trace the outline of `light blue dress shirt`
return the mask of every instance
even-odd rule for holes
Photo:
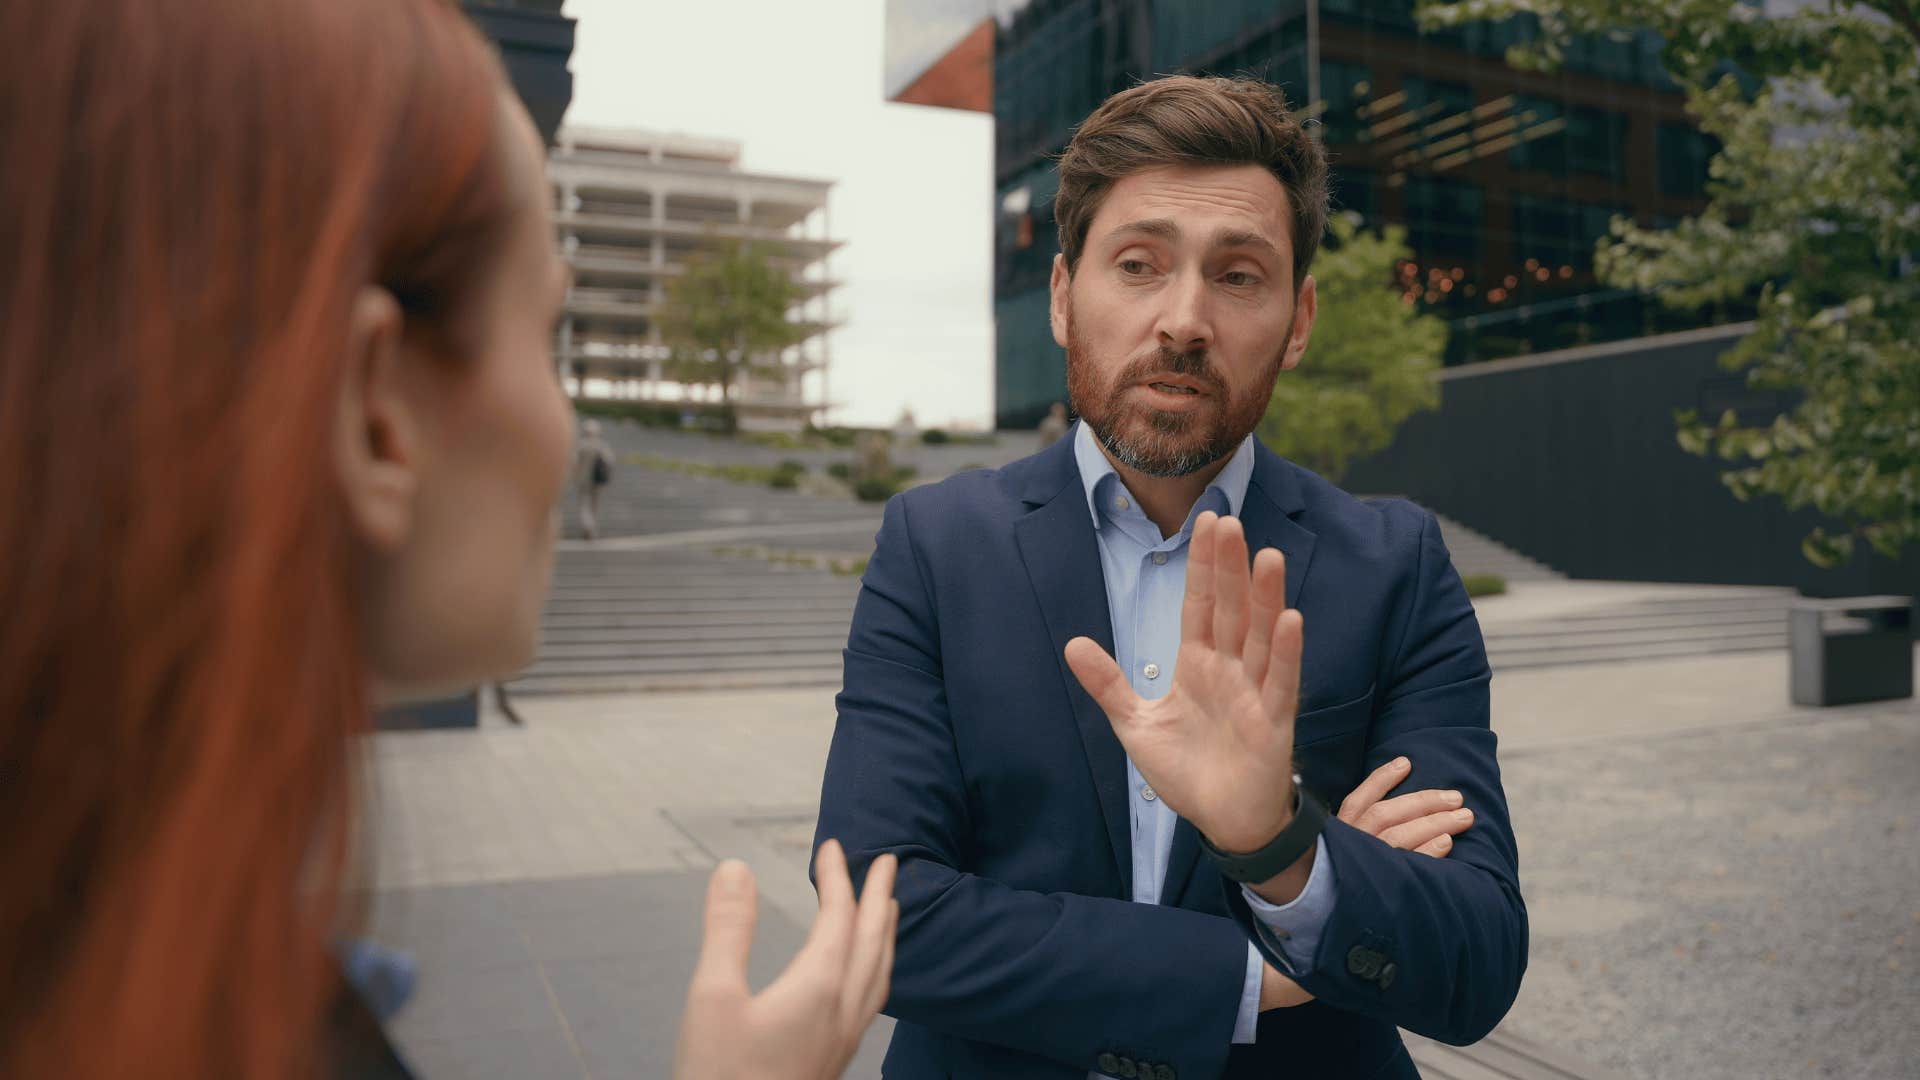
[[[1115,657],[1137,693],[1148,700],[1162,698],[1174,680],[1189,541],[1196,516],[1207,510],[1238,517],[1253,471],[1252,437],[1242,443],[1193,507],[1179,532],[1166,539],[1142,510],[1100,448],[1088,425],[1076,424],[1074,452],[1096,530],[1114,637]],[[1253,912],[1270,931],[1269,943],[1278,946],[1290,974],[1310,967],[1334,900],[1333,873],[1322,839],[1306,888],[1292,903],[1275,906],[1243,888]],[[1157,905],[1170,856],[1177,816],[1161,802],[1129,758],[1128,781],[1132,868],[1132,901]],[[1254,1043],[1264,962],[1251,942],[1232,1042]]]

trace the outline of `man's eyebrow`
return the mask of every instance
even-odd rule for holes
[[[1213,246],[1217,248],[1249,248],[1258,250],[1277,260],[1281,254],[1276,245],[1261,233],[1251,231],[1227,229],[1216,232],[1213,238]]]
[[[1138,220],[1121,225],[1114,230],[1115,234],[1142,234],[1168,240],[1177,240],[1182,235],[1179,227],[1173,220],[1162,218]]]
[[[1278,247],[1262,233],[1250,230],[1229,228],[1217,231],[1212,238],[1212,247],[1219,249],[1253,249],[1277,260],[1282,257]],[[1114,235],[1143,235],[1171,241],[1178,241],[1183,235],[1179,225],[1171,219],[1155,218],[1129,222],[1115,228]]]

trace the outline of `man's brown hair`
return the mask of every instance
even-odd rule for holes
[[[1110,97],[1079,126],[1058,164],[1059,186],[1054,206],[1060,247],[1070,272],[1076,267],[1092,221],[1110,188],[1125,175],[1165,165],[1256,165],[1267,169],[1285,189],[1292,213],[1293,283],[1297,289],[1307,272],[1324,230],[1328,211],[1327,165],[1323,147],[1289,112],[1279,88],[1248,78],[1172,76],[1143,83]]]

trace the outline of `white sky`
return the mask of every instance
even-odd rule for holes
[[[741,140],[746,169],[836,180],[829,205],[833,234],[847,243],[831,260],[832,274],[846,283],[831,300],[848,322],[832,335],[831,422],[890,425],[908,405],[921,425],[991,426],[993,341],[991,307],[992,120],[986,115],[887,103],[882,96],[884,0],[833,0],[821,4],[791,0],[567,0],[565,12],[578,20],[569,123],[633,127]]]

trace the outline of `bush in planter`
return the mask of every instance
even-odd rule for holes
[[[851,479],[852,471],[852,463],[841,461],[829,463],[826,470],[829,475],[837,479],[845,481]]]
[[[1462,580],[1469,597],[1495,596],[1507,593],[1507,584],[1502,576],[1491,574],[1466,575]]]
[[[769,487],[777,489],[793,489],[797,487],[799,478],[807,473],[807,466],[799,461],[788,459],[781,462],[772,472],[767,481]]]

